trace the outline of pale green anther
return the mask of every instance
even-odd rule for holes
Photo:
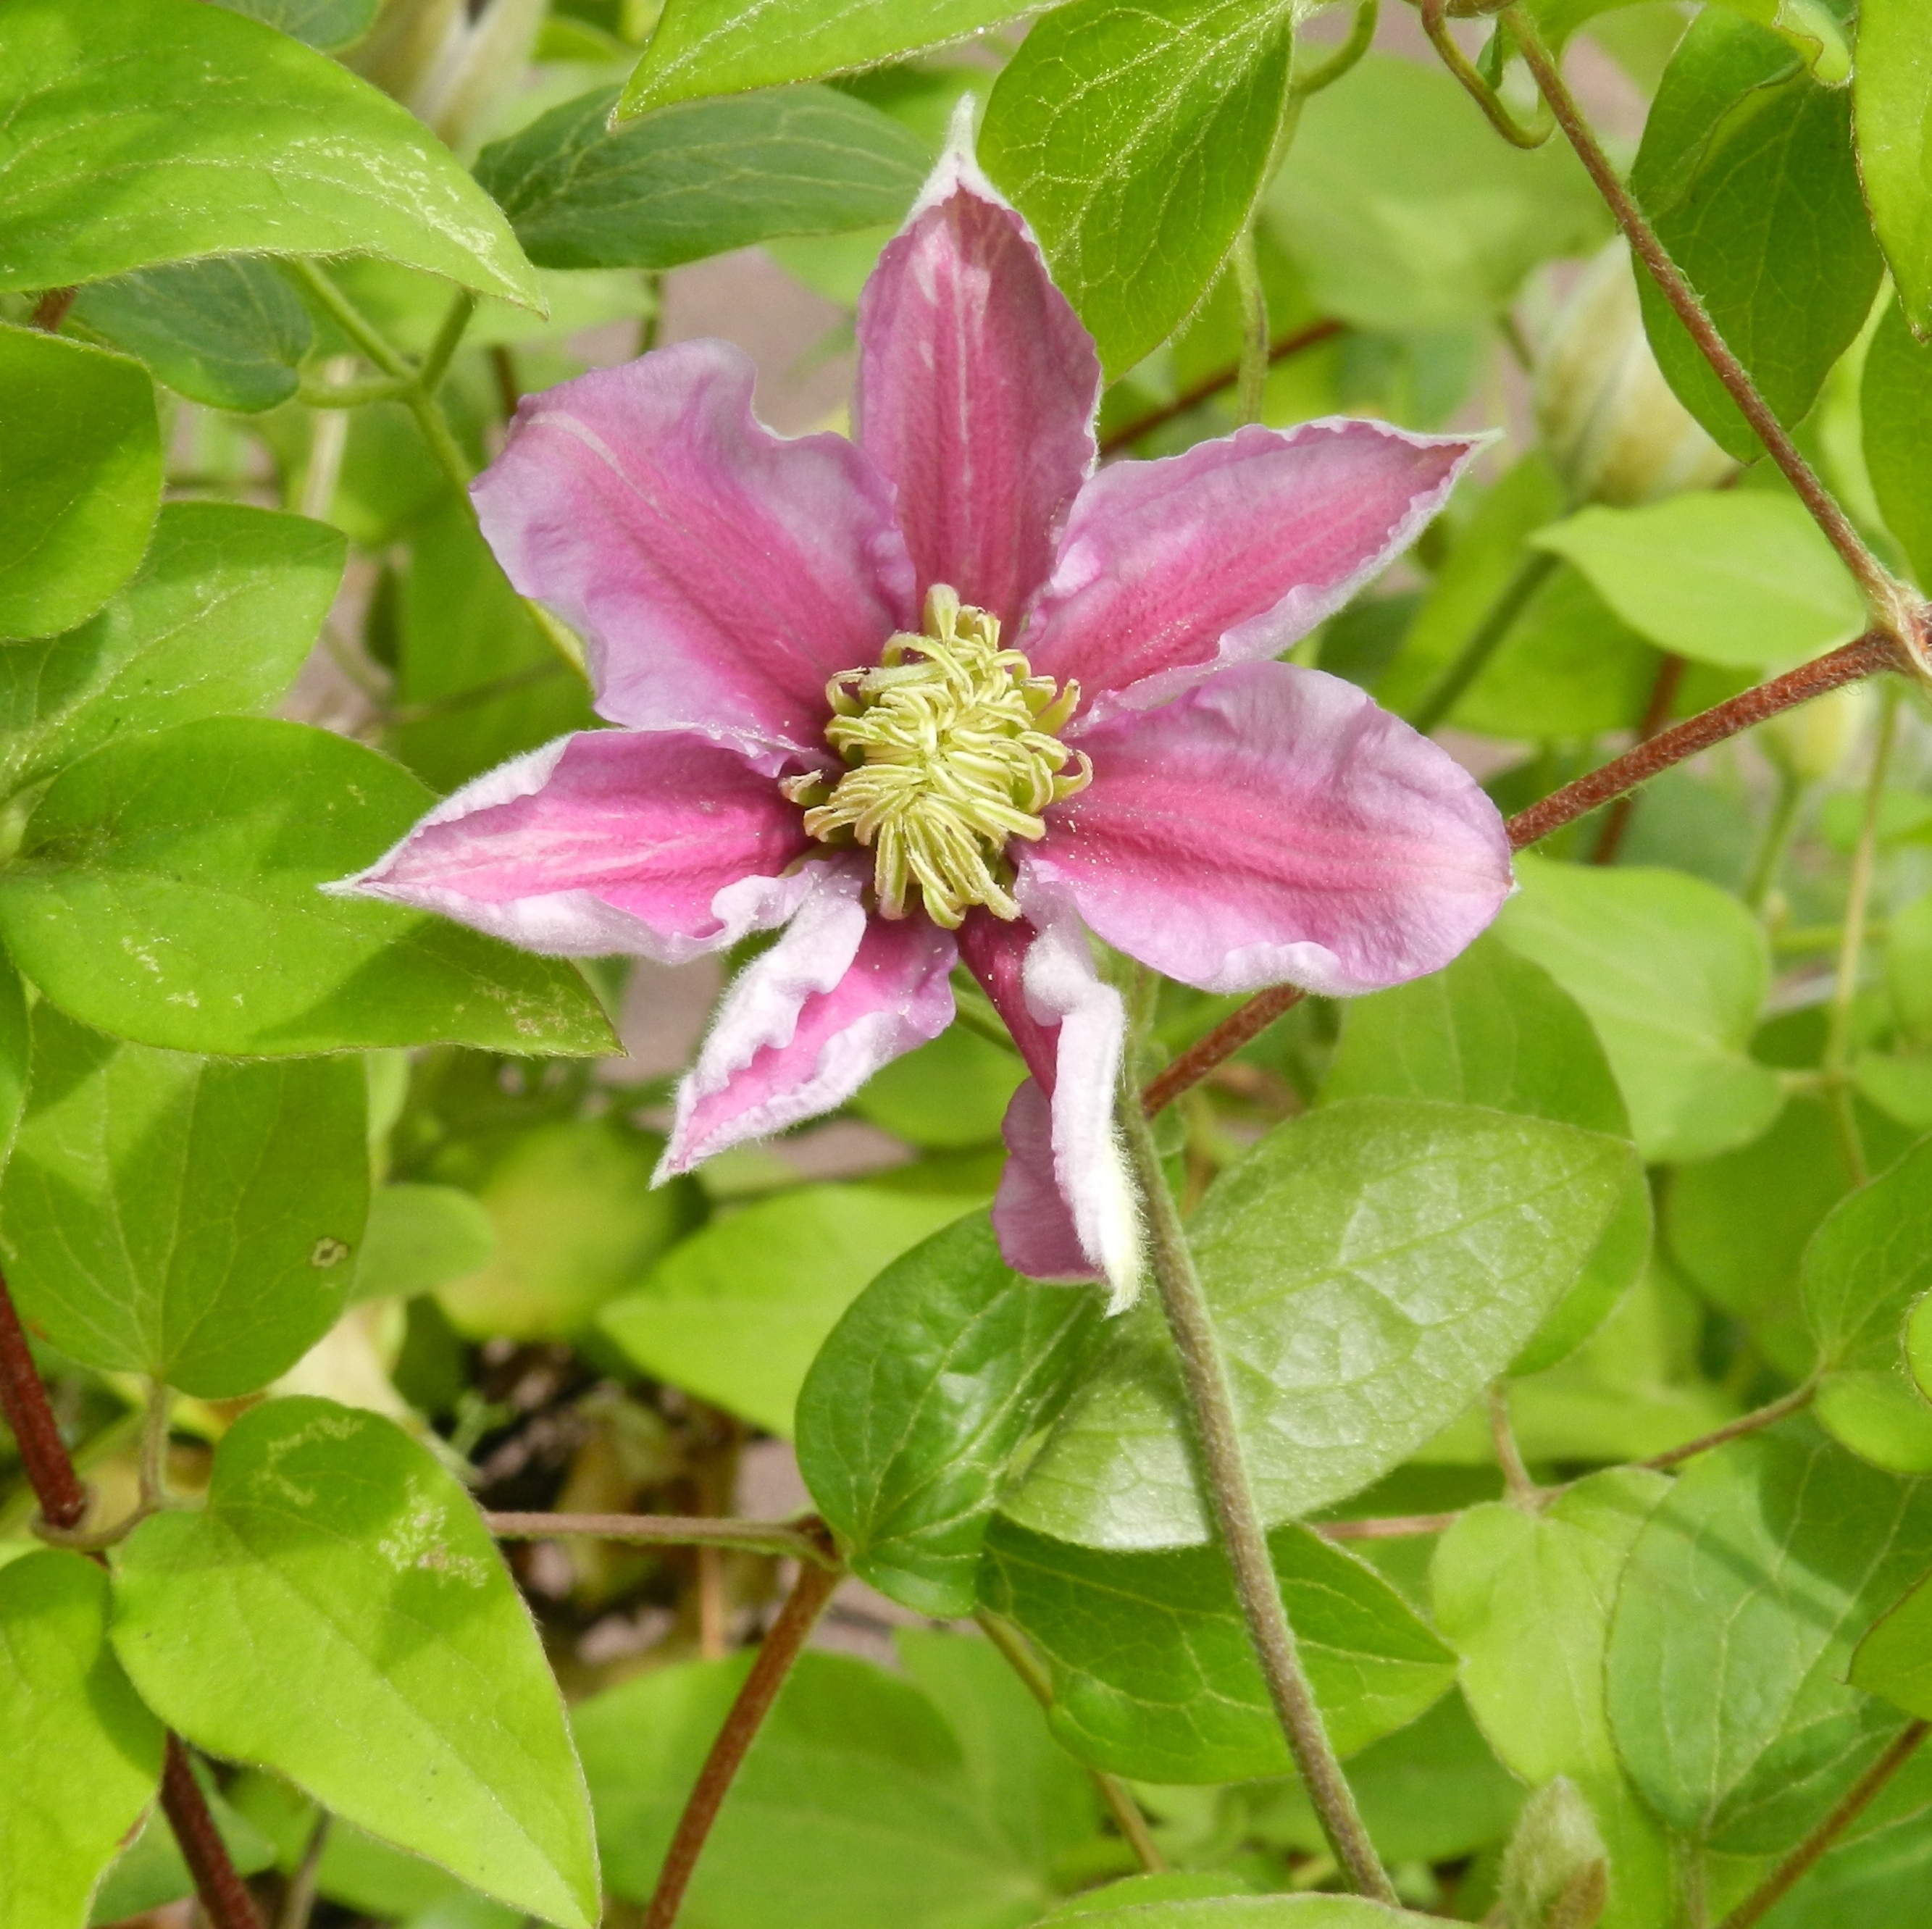
[[[850,768],[836,781],[814,772],[787,780],[787,794],[805,806],[808,833],[828,844],[855,843],[873,850],[878,909],[888,918],[906,916],[914,892],[934,921],[952,929],[976,904],[1008,920],[1020,916],[1004,852],[1010,838],[1040,838],[1046,808],[1085,787],[1092,773],[1084,754],[1068,750],[1055,736],[1078,706],[1078,686],[1035,676],[1022,652],[999,648],[1000,623],[990,613],[962,604],[952,587],[938,584],[926,598],[922,634],[893,634],[877,668],[842,672],[826,688],[833,714],[825,736]]]

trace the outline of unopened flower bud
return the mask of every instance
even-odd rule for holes
[[[1504,1852],[1499,1887],[1503,1918],[1509,1929],[1594,1929],[1608,1902],[1607,1854],[1591,1809],[1576,1786],[1568,1778],[1558,1777],[1538,1791],[1525,1805]]]
[[[1864,724],[1870,710],[1871,693],[1868,686],[1850,684],[1768,718],[1758,728],[1757,741],[1768,758],[1792,781],[1808,784],[1821,782],[1834,773]]]
[[[386,0],[371,31],[346,56],[346,63],[410,110],[452,148],[465,152],[486,136],[493,118],[523,77],[542,26],[548,0],[489,0],[474,9],[464,0]]]
[[[1606,248],[1590,266],[1551,331],[1538,364],[1534,404],[1545,448],[1578,501],[1630,507],[1718,482],[1735,466],[1672,393],[1649,349],[1626,244],[1620,239]]]

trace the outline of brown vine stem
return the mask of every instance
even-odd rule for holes
[[[1142,1105],[1130,1097],[1118,1108],[1131,1166],[1148,1222],[1150,1261],[1191,1411],[1201,1474],[1256,1659],[1292,1756],[1336,1862],[1357,1893],[1394,1907],[1400,1901],[1369,1837],[1310,1690],[1284,1604],[1247,1473],[1226,1367],[1202,1287]]]
[[[484,1520],[492,1535],[500,1539],[519,1540],[580,1538],[644,1544],[723,1548],[802,1560],[837,1573],[841,1565],[814,1522],[768,1522],[703,1516],[509,1512],[484,1514]]]
[[[1184,416],[1239,382],[1240,370],[1238,362],[1217,370],[1186,388],[1171,401],[1154,408],[1109,431],[1099,442],[1102,457],[1115,455],[1153,431]],[[1270,366],[1348,332],[1346,323],[1326,318],[1273,341],[1268,354]]]
[[[1815,1396],[1818,1384],[1814,1378],[1806,1382],[1792,1392],[1712,1432],[1637,1463],[1646,1468],[1664,1472],[1688,1460],[1770,1426],[1808,1406]]]
[[[1664,727],[1688,668],[1687,658],[1672,652],[1664,656],[1636,734],[1640,745],[1653,740]],[[1633,794],[1627,793],[1616,801],[1609,812],[1590,860],[1592,865],[1607,866],[1615,862],[1634,811],[1636,800]]]
[[[681,1816],[645,1915],[643,1929],[671,1929],[704,1844],[735,1775],[799,1654],[842,1576],[841,1568],[802,1562],[797,1579],[770,1628],[710,1751]]]
[[[88,1497],[65,1447],[5,1281],[0,1278],[0,1403],[45,1521],[58,1532],[74,1531],[86,1513]],[[160,1794],[163,1804],[212,1929],[261,1929],[253,1900],[232,1864],[192,1772],[187,1751],[176,1736],[167,1736]]]
[[[1522,849],[1635,788],[1659,772],[1781,712],[1832,690],[1885,671],[1909,671],[1912,667],[1904,649],[1883,631],[1874,630],[1852,642],[1672,727],[1555,792],[1507,820],[1510,848]],[[1306,995],[1298,987],[1282,985],[1258,993],[1172,1062],[1143,1088],[1141,1102],[1149,1117],[1156,1113],[1240,1049]]]
[[[58,333],[79,291],[76,286],[50,289],[43,292],[34,308],[29,324],[37,330],[51,334]]]
[[[1682,322],[1694,343],[1864,592],[1873,623],[1910,650],[1922,646],[1909,591],[1878,561],[1758,392],[1748,371],[1724,340],[1690,281],[1678,268],[1599,142],[1531,17],[1519,3],[1508,7],[1501,16],[1556,118],[1647,272]]]
[[[1418,1538],[1445,1532],[1461,1517],[1457,1512],[1405,1516],[1375,1516],[1310,1524],[1312,1531],[1323,1538],[1334,1541]]]
[[[1161,1874],[1170,1866],[1153,1839],[1148,1821],[1126,1785],[1110,1773],[1090,1766],[1089,1773],[1122,1835],[1132,1849],[1144,1873]],[[998,1651],[1044,1711],[1051,1709],[1053,1698],[1052,1686],[1039,1663],[1018,1632],[997,1616],[982,1609],[974,1617],[991,1644]]]
[[[1814,1832],[1750,1896],[1725,1917],[1719,1929],[1751,1929],[1802,1879],[1857,1818],[1925,1740],[1932,1725],[1921,1719],[1909,1724]]]

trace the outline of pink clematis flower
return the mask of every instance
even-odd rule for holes
[[[855,438],[774,436],[752,416],[752,366],[728,344],[688,341],[524,400],[503,454],[472,488],[482,527],[512,582],[583,636],[606,730],[569,736],[499,768],[449,797],[370,869],[339,887],[437,911],[538,951],[681,961],[780,926],[783,934],[731,986],[679,1096],[661,1177],[839,1106],[885,1063],[944,1031],[955,1012],[949,974],[962,960],[1010,1026],[1030,1072],[1006,1115],[1009,1161],[994,1217],[1009,1262],[1036,1278],[1106,1278],[1121,1304],[1138,1277],[1138,1226],[1111,1120],[1124,1037],[1121,999],[1097,974],[1085,932],[1185,984],[1228,994],[1288,981],[1331,996],[1370,992],[1440,968],[1488,926],[1511,885],[1498,813],[1448,754],[1337,678],[1272,660],[1372,579],[1438,511],[1479,442],[1345,418],[1239,432],[1168,459],[1096,469],[1096,355],[1025,226],[956,141],[868,283],[860,306]]]

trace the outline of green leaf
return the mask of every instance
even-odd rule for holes
[[[1439,1540],[1430,1572],[1432,1604],[1436,1625],[1462,1658],[1462,1688],[1478,1725],[1502,1760],[1532,1787],[1567,1775],[1588,1798],[1611,1853],[1613,1898],[1602,1929],[1652,1929],[1669,1916],[1672,1886],[1668,1844],[1622,1774],[1604,1701],[1603,1663],[1621,1569],[1646,1519],[1671,1489],[1665,1476],[1623,1468],[1586,1477],[1538,1513],[1496,1502],[1469,1509]]]
[[[311,46],[330,52],[361,38],[374,20],[382,0],[213,0],[214,4],[259,20]]]
[[[313,326],[308,311],[282,274],[268,261],[244,258],[216,258],[137,272],[83,289],[70,312],[70,321],[145,362],[157,379],[190,399],[219,409],[259,412],[294,396],[299,385],[298,368],[313,344]]]
[[[1587,251],[1610,232],[1601,202],[1566,145],[1554,141],[1529,154],[1505,146],[1451,76],[1432,63],[1372,52],[1340,82],[1304,104],[1294,142],[1267,197],[1270,221],[1305,277],[1318,310],[1367,328],[1403,332],[1486,324],[1514,298],[1528,272],[1544,260]]]
[[[1853,1646],[1877,1614],[1932,1563],[1932,1486],[1900,1480],[1864,1466],[1802,1420],[1736,1442],[1695,1462],[1643,1527],[1626,1565],[1612,1627],[1604,1679],[1610,1719],[1622,1761],[1650,1805],[1671,1826],[1727,1852],[1780,1854],[1827,1813],[1898,1727],[1894,1716],[1844,1684]]]
[[[1546,972],[1486,934],[1443,971],[1348,1005],[1341,1042],[1321,1094],[1323,1104],[1364,1096],[1438,1100],[1544,1118],[1622,1138],[1630,1136],[1625,1106],[1588,1018]],[[1510,1369],[1528,1373],[1555,1364],[1588,1336],[1640,1272],[1650,1250],[1651,1202],[1642,1171],[1634,1168],[1626,1181],[1624,1199],[1586,1268]]]
[[[0,1729],[7,1735],[10,1772],[0,1780],[0,1929],[80,1929],[100,1878],[159,1787],[164,1730],[136,1696],[107,1643],[108,1585],[105,1574],[82,1556],[45,1550],[26,1555],[0,1569]]]
[[[1564,512],[1568,497],[1545,458],[1534,454],[1519,463],[1483,498],[1434,579],[1394,664],[1374,686],[1378,701],[1403,715],[1414,715],[1498,608],[1517,608],[1491,654],[1444,718],[1481,734],[1545,739],[1578,736],[1628,725],[1640,712],[1656,676],[1656,653],[1574,569],[1552,565],[1525,544],[1534,533]]]
[[[1853,1183],[1829,1101],[1820,1095],[1794,1094],[1769,1130],[1748,1144],[1708,1160],[1680,1165],[1670,1173],[1663,1196],[1664,1225],[1672,1257],[1706,1299],[1750,1328],[1756,1342],[1780,1369],[1796,1378],[1810,1370],[1814,1356],[1799,1294],[1799,1266],[1812,1233]]]
[[[854,1658],[808,1650],[793,1670],[733,1782],[691,1883],[689,1919],[728,1929],[1000,1929],[1034,1919],[1054,1893],[1047,1856],[1070,1845],[1072,1794],[1063,1776],[1050,1778],[1043,1724],[1016,1682],[992,1668],[976,1673],[970,1728],[954,1731],[963,1682],[938,1683],[934,1657],[922,1642],[908,1648],[911,1680]],[[610,1892],[628,1901],[646,1900],[687,1795],[749,1658],[658,1668],[578,1705],[572,1714],[595,1804]],[[959,1636],[933,1636],[933,1646],[977,1646]],[[1013,1813],[1027,1796],[1036,1804],[1030,1819]]]
[[[1633,1159],[1627,1144],[1570,1126],[1478,1107],[1364,1098],[1324,1108],[1276,1129],[1219,1178],[1192,1220],[1190,1236],[1229,1373],[1250,1475],[1264,1520],[1278,1522],[1348,1497],[1390,1469],[1460,1414],[1512,1359],[1582,1269],[1618,1203]],[[1146,1303],[1115,1324],[1109,1346],[1005,1508],[1027,1527],[1088,1546],[1146,1548],[1208,1540],[1174,1354],[1156,1310]]]
[[[1932,42],[1918,0],[1862,0],[1858,16],[1856,59],[1852,79],[1858,167],[1872,220],[1914,328],[1922,334],[1932,329]]]
[[[11,0],[0,14],[0,289],[37,289],[100,280],[166,262],[235,254],[374,254],[442,274],[466,287],[532,308],[542,304],[533,277],[500,212],[419,121],[367,82],[283,33],[196,0],[117,0],[114,6],[74,8],[65,0]]]
[[[1865,212],[1852,149],[1850,93],[1816,81],[1789,42],[1720,6],[1705,8],[1678,46],[1651,108],[1630,184],[1670,255],[1701,296],[1713,322],[1780,422],[1792,426],[1810,410],[1828,372],[1864,323],[1882,274],[1882,262]],[[1659,364],[1680,399],[1724,448],[1744,461],[1762,453],[1759,441],[1646,273],[1639,274],[1646,328]]]
[[[469,503],[447,495],[440,506],[413,523],[398,607],[396,699],[403,721],[392,730],[387,748],[434,790],[447,794],[512,757],[598,723],[583,676],[562,658],[484,543]]]
[[[178,501],[163,507],[141,567],[91,621],[65,634],[0,650],[0,788],[11,794],[50,776],[82,755],[122,733],[159,730],[222,712],[266,710],[284,694],[307,656],[339,586],[346,548],[341,535],[325,525],[292,515],[228,504]]]
[[[1091,1765],[1139,1780],[1180,1784],[1214,1783],[1287,1774],[1292,1766],[1234,1594],[1224,1553],[1216,1546],[1150,1552],[1103,1552],[1060,1542],[1001,1520],[989,1534],[980,1586],[986,1606],[1023,1630],[1053,1680],[1052,1726],[1066,1746]],[[1337,1750],[1347,1755],[1414,1720],[1454,1681],[1454,1657],[1373,1568],[1302,1527],[1287,1526],[1270,1533],[1270,1551],[1323,1722]]]
[[[1928,1138],[1875,1180],[1842,1201],[1822,1222],[1804,1253],[1802,1278],[1804,1309],[1826,1366],[1897,1370],[1901,1364],[1900,1331],[1907,1312],[1932,1286],[1932,1139]]]
[[[813,1359],[848,1306],[884,1268],[959,1215],[963,1202],[956,1196],[903,1193],[857,1185],[805,1186],[754,1204],[707,1226],[662,1259],[640,1288],[606,1305],[598,1323],[636,1366],[783,1437],[792,1434],[794,1406]]]
[[[31,1048],[31,1028],[25,988],[11,960],[0,952],[0,1169],[10,1154],[26,1102]]]
[[[34,1011],[30,1099],[0,1195],[0,1247],[23,1314],[62,1350],[94,1367],[153,1374],[193,1394],[219,1398],[252,1393],[290,1366],[333,1324],[348,1298],[368,1208],[364,1079],[360,1064],[343,1057],[261,1064],[212,1060],[121,1043],[75,1024],[44,1000]]]
[[[440,1863],[476,1888],[568,1929],[588,1929],[598,1913],[597,1870],[587,1805],[558,1693],[532,1624],[469,1496],[427,1450],[380,1417],[311,1399],[283,1399],[245,1413],[217,1448],[206,1510],[151,1517],[124,1544],[115,1580],[114,1646],[144,1697],[171,1726],[210,1753],[274,1769],[370,1832]]]
[[[332,734],[292,723],[224,717],[110,742],[62,772],[36,809],[17,861],[0,882],[0,926],[23,970],[51,999],[98,1028],[171,1048],[268,1055],[450,1041],[521,1053],[595,1054],[610,1049],[609,1026],[581,974],[565,962],[536,957],[447,922],[374,901],[323,896],[320,886],[365,868],[427,812],[434,799],[414,778],[376,753]]]
[[[1504,908],[1496,929],[1506,944],[1544,968],[1591,1016],[1622,1090],[1638,1144],[1650,1162],[1703,1158],[1757,1137],[1774,1119],[1784,1100],[1778,1076],[1746,1052],[1769,981],[1768,952],[1760,926],[1737,900],[1700,879],[1660,869],[1567,866],[1526,856],[1516,861],[1521,891]]]
[[[1858,636],[1867,625],[1864,602],[1856,584],[1816,525],[1794,497],[1765,490],[1682,494],[1655,504],[1627,509],[1594,506],[1536,535],[1534,545],[1570,560],[1615,612],[1659,646],[1703,663],[1753,669],[1784,669]]]
[[[367,1226],[350,1294],[356,1300],[388,1296],[406,1297],[434,1288],[486,1266],[496,1248],[496,1229],[485,1208],[469,1194],[452,1186],[406,1183],[382,1186],[371,1195]]]
[[[919,1146],[946,1150],[994,1144],[1012,1092],[1026,1074],[1018,1057],[956,1023],[936,1039],[894,1060],[873,1076],[851,1104],[851,1109],[871,1122]]]
[[[1898,542],[1921,583],[1932,580],[1932,483],[1921,458],[1932,429],[1932,346],[1915,340],[1904,311],[1895,302],[1888,304],[1866,356],[1861,390],[1863,450],[1874,492],[1887,526]]]
[[[796,1402],[799,1467],[820,1512],[838,1536],[855,1573],[884,1593],[926,1615],[950,1618],[972,1612],[979,1553],[1011,1462],[1025,1442],[1056,1414],[1102,1325],[1100,1300],[1093,1292],[1030,1282],[1004,1266],[988,1220],[976,1214],[944,1229],[889,1264],[847,1310],[814,1360]]]
[[[194,1896],[196,1887],[164,1812],[151,1808],[145,1822],[109,1872],[95,1898],[91,1922],[96,1925],[114,1924]],[[274,1867],[274,1845],[227,1802],[206,1764],[194,1760],[190,1764],[218,1831],[238,1874],[250,1876]]]
[[[1283,113],[1296,10],[1279,0],[1078,0],[1039,21],[993,86],[979,146],[986,171],[1034,226],[1054,278],[1095,338],[1106,375],[1117,379],[1168,338],[1198,304],[1248,218],[1263,185]]]
[[[141,560],[159,505],[163,472],[152,386],[139,364],[118,355],[30,330],[0,326],[0,638],[46,635],[74,626],[98,610]],[[6,21],[0,18],[0,46],[4,46]]]
[[[625,90],[618,111],[626,119],[666,104],[712,94],[727,94],[858,70],[968,37],[1041,8],[1014,0],[761,0],[748,8],[742,0],[668,0],[644,54]]]
[[[477,178],[502,208],[530,260],[546,268],[665,268],[782,236],[832,233],[900,220],[931,167],[931,154],[913,131],[868,104],[830,88],[811,86],[724,100],[692,102],[610,126],[615,90],[600,89],[554,109],[513,136],[484,149]]]
[[[478,1186],[478,1202],[493,1231],[494,1250],[483,1263],[440,1287],[437,1301],[459,1331],[478,1337],[503,1335],[520,1340],[568,1337],[582,1332],[605,1303],[638,1284],[653,1263],[691,1227],[694,1199],[688,1184],[652,1190],[652,1177],[663,1142],[608,1118],[553,1120],[520,1134],[493,1164]]]
[[[1880,1696],[1922,1720],[1932,1719],[1932,1577],[1927,1578],[1886,1612],[1862,1640],[1852,1657],[1849,1679],[1854,1687]]]
[[[1822,1375],[1813,1409],[1819,1424],[1838,1442],[1870,1463],[1888,1472],[1908,1474],[1932,1474],[1932,1408],[1899,1366],[1886,1369],[1834,1370]]]

